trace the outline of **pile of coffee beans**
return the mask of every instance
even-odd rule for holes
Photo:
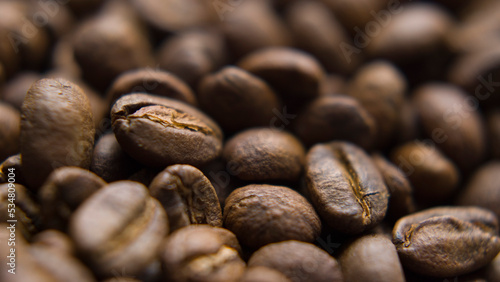
[[[0,0],[0,281],[110,282],[209,281],[217,282],[426,281],[500,281],[500,2],[496,0],[355,0]]]

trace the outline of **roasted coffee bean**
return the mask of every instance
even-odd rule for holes
[[[245,263],[240,257],[239,253],[241,250],[235,235],[225,229],[213,227],[205,225],[192,225],[180,229],[172,233],[165,241],[160,250],[165,278],[168,281],[238,281],[245,269]]]
[[[339,75],[331,74],[327,74],[324,79],[322,83],[320,91],[320,95],[344,94],[345,93],[346,83],[346,79],[343,77]]]
[[[289,5],[286,11],[286,19],[295,40],[300,48],[309,52],[315,56],[329,72],[346,74],[352,72],[360,62],[360,56],[355,53],[351,56],[346,56],[345,47],[353,44],[347,33],[325,4],[321,2],[305,1],[297,1]]]
[[[500,171],[500,162],[496,161],[495,162],[491,162],[479,168],[473,175],[463,191],[461,191],[456,203],[459,205],[468,206],[477,206],[492,210],[500,219],[500,208],[499,204],[500,198],[500,183],[499,179]]]
[[[194,106],[198,105],[197,104],[196,98],[190,88],[180,79],[170,73],[159,70],[147,69],[138,69],[122,73],[113,83],[107,93],[107,103],[110,110],[113,105],[121,96],[132,93],[146,93],[169,98],[178,100]]]
[[[34,72],[23,72],[18,74],[7,82],[0,93],[3,100],[19,110],[21,110],[22,104],[27,93],[31,85],[42,77],[40,75]]]
[[[298,179],[303,168],[305,156],[305,151],[301,143],[296,137],[289,133],[275,129],[267,128],[254,128],[241,132],[230,139],[224,147],[223,156],[227,162],[230,168],[232,173],[241,179],[257,181],[264,180],[284,180],[293,181]]]
[[[0,112],[2,113],[0,116],[0,124],[3,124],[0,128],[0,162],[2,162],[9,157],[18,153],[19,153],[20,129],[21,118],[19,111],[14,108],[8,104],[0,102]]]
[[[435,204],[449,199],[455,192],[459,183],[460,177],[459,171],[454,164],[447,158],[435,147],[431,144],[420,141],[414,141],[405,144],[399,147],[395,148],[391,155],[391,160],[408,178],[414,188],[414,194],[417,201],[423,204]]]
[[[268,126],[279,125],[280,120],[276,116],[276,111],[281,111],[280,103],[276,95],[264,81],[257,77],[237,67],[226,67],[218,72],[208,76],[203,79],[200,85],[198,95],[202,109],[204,110],[220,124],[223,129],[232,132],[255,126]]]
[[[102,187],[106,185],[105,181],[90,171],[76,167],[62,167],[53,171],[39,190],[38,195],[41,205],[42,219],[46,228],[53,228],[61,230],[66,230],[66,226],[72,214],[78,207],[81,204],[94,193]]]
[[[106,1],[104,0],[73,0],[68,2],[69,7],[75,14],[79,16],[83,16],[92,12],[98,9],[102,3]]]
[[[376,61],[376,62],[368,64],[359,69],[353,79],[349,84],[347,92],[348,94],[358,100],[361,104],[375,120],[377,131],[374,139],[375,147],[386,147],[394,136],[404,100],[404,96],[406,89],[406,81],[404,77],[391,63],[384,61]]]
[[[361,149],[354,145],[344,142],[330,142],[332,143],[318,144],[311,148],[307,155],[306,160],[305,176],[308,194],[315,208],[326,224],[332,228],[341,232],[351,234],[360,233],[373,227],[382,221],[386,214],[389,196],[389,192],[380,173],[368,155]]]
[[[248,263],[249,267],[264,266],[278,271],[282,273],[289,279],[294,282],[309,281],[343,281],[343,277],[340,266],[335,259],[323,250],[311,244],[292,240],[270,244],[261,248],[252,255]]]
[[[99,277],[110,277],[116,272],[134,276],[144,273],[149,265],[155,262],[157,258],[157,252],[162,240],[168,232],[168,221],[165,212],[158,201],[150,196],[146,187],[139,183],[130,181],[120,181],[106,185],[96,192],[81,205],[73,214],[70,221],[69,232],[78,250],[85,259],[87,263]]]
[[[388,209],[387,212],[387,216],[393,219],[397,219],[405,215],[410,214],[416,211],[415,204],[413,200],[413,188],[409,180],[397,166],[390,162],[381,155],[375,153],[372,157],[373,162],[380,172],[389,191],[390,196]]]
[[[467,95],[460,89],[453,85],[432,83],[424,85],[416,90],[413,96],[413,101],[416,108],[425,134],[434,141],[441,150],[456,163],[459,168],[465,171],[469,171],[476,167],[484,158],[486,146],[484,124],[476,106],[470,104]]]
[[[63,79],[43,79],[34,83],[29,90],[23,103],[21,114],[21,139],[22,171],[30,188],[36,190],[45,180],[48,175],[55,169],[62,166],[76,166],[88,169],[90,165],[94,140],[94,123],[88,99],[81,89],[72,83]]]
[[[331,9],[333,13],[346,28],[353,33],[360,29],[358,28],[368,26],[368,23],[372,21],[374,16],[374,11],[382,11],[389,10],[385,13],[392,13],[396,14],[402,8],[399,8],[400,2],[389,2],[382,0],[364,0],[360,1],[343,1],[339,2],[335,1],[322,1]],[[358,45],[365,44],[363,40]],[[385,21],[384,23],[379,23],[385,26]]]
[[[212,29],[197,29],[195,30],[189,30],[170,37],[160,46],[157,54],[157,58],[160,68],[173,73],[195,89],[202,77],[216,70],[226,61],[227,53],[222,34]]]
[[[268,267],[260,266],[253,266],[255,267],[250,267],[246,269],[244,273],[238,282],[257,282],[255,281],[262,282],[290,282],[293,280],[288,279],[285,275],[278,271]]]
[[[440,277],[451,277],[471,272],[484,266],[493,260],[500,250],[500,239],[498,235],[498,221],[496,215],[490,211],[475,207],[438,207],[409,215],[400,219],[394,227],[393,236],[393,242],[396,246],[402,264],[407,268],[419,274]]]
[[[17,223],[14,224],[20,232],[19,235],[27,239],[30,239],[32,235],[36,233],[40,227],[40,207],[31,196],[28,190],[22,185],[12,182],[0,184],[0,222],[4,223],[8,220],[17,220]]]
[[[489,142],[489,148],[492,155],[492,157],[497,158],[495,159],[500,159],[500,110],[497,109],[489,114],[487,123]]]
[[[94,149],[90,170],[107,182],[111,182],[126,179],[136,172],[141,169],[140,165],[123,151],[113,132],[104,135],[98,140]]]
[[[152,65],[152,53],[150,44],[146,37],[143,29],[133,11],[124,1],[109,1],[106,8],[98,14],[82,23],[75,31],[73,42],[74,56],[82,70],[82,74],[89,84],[100,91],[104,91],[118,75],[126,71],[137,68],[146,67]]]
[[[76,253],[75,247],[71,239],[66,234],[56,230],[52,229],[47,229],[37,234],[33,237],[32,244],[35,245],[41,246],[52,249],[58,252],[73,255]]]
[[[372,116],[352,97],[341,95],[324,95],[317,98],[308,105],[298,117],[296,121],[294,131],[301,140],[308,146],[313,145],[317,143],[335,140],[343,140],[351,142],[365,148],[369,148],[373,144],[376,133],[376,123]]]
[[[253,52],[242,59],[237,65],[243,69],[261,78],[269,84],[285,101],[297,99],[302,101],[314,98],[320,94],[320,86],[324,77],[324,72],[319,63],[314,57],[304,52],[294,49],[281,47],[269,47]]]
[[[174,165],[168,167],[157,175],[149,186],[150,194],[159,200],[167,214],[171,232],[188,225],[193,224],[208,224],[213,226],[222,227],[222,214],[220,205],[215,190],[210,182],[201,171],[194,167],[189,165]]]
[[[290,35],[288,29],[283,23],[281,19],[272,9],[269,1],[246,1],[239,3],[238,8],[228,13],[225,7],[220,7],[218,12],[219,17],[222,21],[222,29],[224,33],[229,50],[236,58],[240,58],[250,53],[260,49],[275,46],[285,46],[290,45],[291,41]]]
[[[321,222],[313,208],[305,198],[293,190],[284,186],[258,185],[254,184],[237,189],[231,193],[226,202],[223,214],[224,218],[224,226],[236,234],[241,244],[253,248],[258,248],[271,243],[289,240],[296,240],[308,242],[312,242],[318,237],[321,230]]]
[[[382,235],[365,235],[349,243],[342,251],[339,257],[339,261],[345,281],[382,281],[398,281],[402,282],[406,281],[404,275],[402,267],[395,247],[389,238]]]
[[[120,98],[115,104],[111,112],[113,129],[117,139],[124,151],[144,165],[158,167],[178,163],[190,164],[196,166],[200,166],[209,162],[219,156],[222,150],[222,132],[216,123],[210,118],[196,109],[186,104],[172,99],[144,94],[131,94]]]
[[[25,185],[25,179],[22,170],[21,158],[20,154],[17,154],[12,156],[8,158],[2,163],[0,165],[0,183],[7,183],[8,181],[8,174],[14,172],[15,174],[15,181],[20,184]]]

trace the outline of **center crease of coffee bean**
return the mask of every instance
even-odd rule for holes
[[[194,190],[195,189],[189,189],[184,185],[182,181],[179,177],[175,176],[176,180],[177,190],[184,202],[185,210],[188,215],[189,219],[191,223],[199,224],[208,223],[205,215],[203,211],[203,206],[204,208],[203,202],[200,202],[199,198]]]
[[[234,249],[227,246],[222,246],[216,253],[198,257],[193,260],[189,263],[189,270],[200,275],[205,275],[212,272],[219,267],[224,266],[229,262],[238,259],[238,252]]]

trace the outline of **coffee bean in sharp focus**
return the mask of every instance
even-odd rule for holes
[[[30,189],[37,190],[53,170],[62,166],[76,166],[88,169],[91,162],[95,131],[93,118],[88,99],[81,88],[64,79],[43,79],[34,83],[29,90],[23,103],[21,114],[21,140],[22,170]]]
[[[298,179],[303,168],[305,153],[303,146],[297,138],[288,132],[269,128],[254,128],[239,133],[231,138],[224,147],[223,156],[227,162],[232,174],[236,175],[240,179],[252,181],[273,180],[278,180],[293,181]]]
[[[283,186],[261,185],[254,184],[237,189],[231,193],[226,202],[223,214],[224,218],[224,227],[235,233],[241,244],[253,248],[258,248],[270,243],[288,240],[296,240],[308,242],[312,242],[318,237],[321,230],[321,222],[313,207],[303,196],[291,189]]]
[[[500,239],[498,235],[498,221],[496,215],[488,210],[476,207],[437,207],[403,217],[395,224],[393,232],[393,242],[396,246],[402,265],[419,274],[438,277],[452,277],[471,272],[484,266],[493,260],[500,250]]]
[[[360,233],[373,227],[382,221],[386,214],[389,196],[389,192],[381,175],[370,158],[361,148],[346,142],[332,142],[313,146],[308,153],[306,159],[305,176],[308,194],[315,208],[326,224],[332,228],[341,232],[351,234]]]
[[[102,187],[83,203],[73,214],[70,220],[69,231],[78,251],[97,276],[102,278],[111,276],[117,273],[135,276],[143,274],[149,266],[157,261],[158,257],[157,251],[163,239],[168,233],[168,221],[165,212],[158,201],[150,196],[146,187],[139,183],[130,181],[117,181]]]
[[[213,226],[222,227],[222,212],[216,192],[209,180],[205,177],[201,171],[194,167],[189,165],[174,165],[168,167],[157,175],[153,180],[149,187],[151,195],[159,200],[167,214],[170,226],[170,230],[174,231],[182,227],[192,224],[208,224]]]
[[[210,118],[198,110],[184,103],[172,99],[144,94],[130,94],[122,97],[116,102],[111,111],[113,130],[117,139],[124,151],[144,165],[158,167],[179,163],[201,166],[213,160],[219,156],[222,150],[222,132],[218,125]]]
[[[284,274],[289,279],[294,282],[305,282],[309,281],[326,282],[337,282],[344,281],[342,272],[339,263],[325,251],[309,243],[292,240],[282,242],[269,244],[256,251],[250,258],[248,265],[250,267],[262,266],[276,270]]]

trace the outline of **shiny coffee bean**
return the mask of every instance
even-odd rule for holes
[[[293,190],[284,186],[258,185],[254,184],[237,189],[231,193],[226,202],[223,214],[225,227],[235,233],[242,245],[252,248],[258,248],[271,243],[289,240],[296,240],[308,242],[313,242],[319,235],[321,228],[321,222],[313,208],[305,198]]]
[[[94,140],[94,123],[88,99],[79,86],[63,79],[43,79],[34,83],[29,90],[23,103],[21,114],[21,149],[23,173],[30,188],[36,190],[54,169],[63,166],[76,166],[88,169],[90,165]]]
[[[190,164],[196,166],[204,165],[219,156],[222,150],[222,133],[218,125],[210,118],[198,110],[184,103],[172,99],[144,94],[132,94],[121,97],[115,104],[111,112],[113,130],[119,143],[125,152],[146,166],[154,166],[159,167],[177,163]]]
[[[168,167],[157,175],[149,186],[150,194],[159,200],[167,214],[171,232],[188,225],[193,224],[206,224],[219,227],[222,227],[222,213],[218,198],[215,190],[210,182],[201,171],[194,167],[189,165],[174,165]]]
[[[389,192],[380,173],[368,155],[361,149],[354,145],[344,142],[330,142],[332,143],[318,144],[311,148],[307,155],[306,161],[305,176],[308,194],[315,208],[326,224],[332,228],[341,232],[352,234],[360,233],[373,227],[382,221],[386,214],[389,196]]]
[[[496,215],[490,211],[476,207],[437,207],[409,215],[400,219],[393,228],[393,242],[396,246],[402,264],[407,268],[419,274],[440,277],[452,277],[471,272],[484,266],[493,260],[500,250],[500,239],[498,235],[498,221]]]

